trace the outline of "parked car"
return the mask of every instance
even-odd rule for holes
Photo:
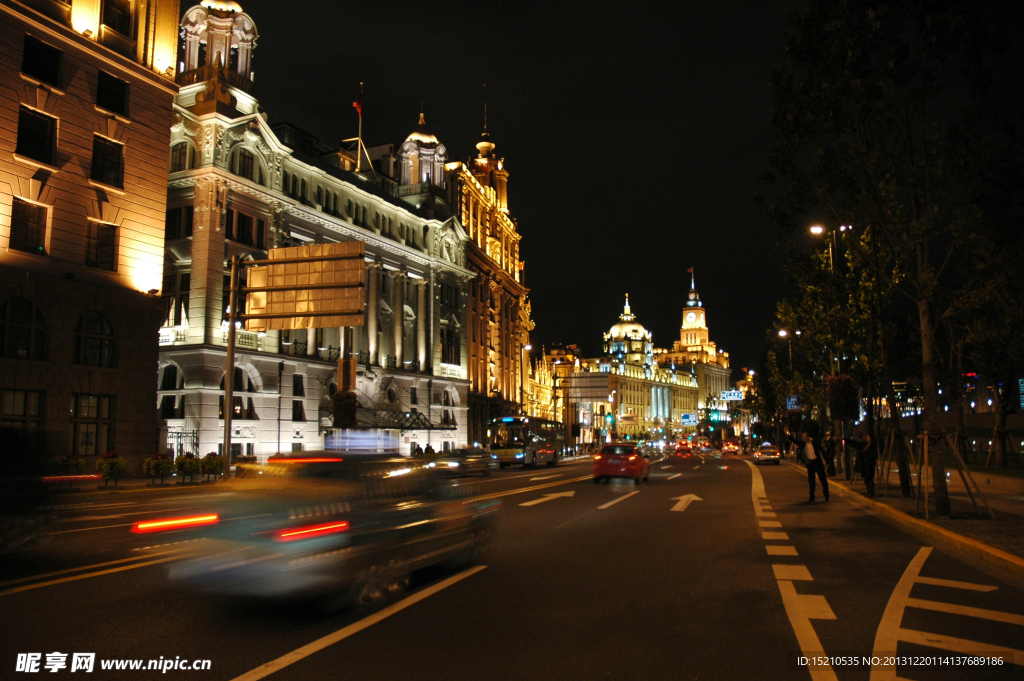
[[[481,449],[466,448],[468,449],[456,449],[441,453],[427,464],[430,468],[435,468],[439,474],[451,477],[462,477],[476,475],[489,476],[491,460],[487,452]]]
[[[753,456],[755,465],[759,465],[762,463],[774,463],[780,466],[781,458],[778,448],[770,443],[765,442],[754,452]]]
[[[594,457],[593,472],[593,478],[595,483],[605,482],[615,477],[631,478],[638,485],[644,480],[649,480],[649,455],[645,455],[637,445],[632,443],[617,443],[603,446]]]
[[[469,501],[478,491],[473,485],[454,485],[426,462],[387,456],[344,456],[328,451],[273,456],[263,465],[237,465],[238,478],[227,484],[225,502],[187,517],[150,519],[136,523],[131,531],[142,534],[157,532],[168,534],[161,541],[205,540],[194,544],[197,555],[169,566],[169,578],[179,586],[234,596],[263,598],[306,597],[339,594],[344,600],[367,601],[402,588],[414,571],[445,561],[470,560],[486,545],[494,531],[499,504],[487,500]]]

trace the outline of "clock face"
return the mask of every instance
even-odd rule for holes
[[[686,321],[691,323],[695,321],[696,319],[696,314],[693,312],[688,312],[686,315]]]

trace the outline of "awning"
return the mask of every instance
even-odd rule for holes
[[[356,429],[385,429],[410,430],[453,430],[457,429],[457,424],[437,424],[430,421],[426,414],[415,412],[405,412],[386,410],[377,410],[366,408],[358,408],[356,412]]]

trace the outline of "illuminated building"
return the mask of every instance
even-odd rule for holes
[[[166,197],[167,124],[177,87],[172,79],[179,3],[175,0],[137,0],[133,2],[64,2],[57,0],[1,0],[0,64],[0,140],[0,384],[3,427],[23,430],[46,454],[87,456],[86,473],[93,473],[95,457],[115,450],[129,461],[129,474],[141,474],[141,461],[155,451],[157,426],[153,380],[158,351],[152,340],[161,324],[159,293]]]
[[[466,444],[466,282],[473,276],[466,264],[466,235],[457,218],[446,216],[444,149],[425,129],[424,118],[395,155],[391,146],[373,148],[372,169],[353,152],[324,145],[317,138],[286,122],[271,125],[253,95],[252,53],[258,34],[252,18],[233,3],[206,2],[186,10],[181,22],[183,60],[176,78],[181,85],[171,126],[169,191],[164,272],[164,324],[160,334],[160,407],[168,445],[178,453],[216,451],[222,447],[227,317],[226,279],[228,258],[265,259],[269,248],[359,240],[366,243],[365,326],[353,328],[351,351],[357,359],[358,428],[407,454],[418,444],[439,449]],[[344,333],[338,327],[255,333],[239,329],[235,346],[232,452],[262,458],[279,451],[320,448],[336,435],[331,430],[330,399],[339,384],[337,370]]]
[[[517,414],[520,410],[520,395],[525,393],[523,361],[533,324],[526,288],[522,280],[523,265],[519,252],[520,235],[515,220],[510,216],[507,197],[508,172],[502,159],[495,156],[485,122],[482,138],[477,144],[478,156],[467,163],[454,162],[447,165],[450,204],[468,233],[467,265],[477,276],[469,282],[468,334],[470,391],[469,396],[469,441],[486,442],[488,422],[494,418]]]
[[[664,349],[655,349],[654,356],[659,365],[673,366],[692,372],[696,378],[698,389],[698,409],[707,423],[724,423],[729,420],[729,403],[721,401],[720,396],[722,391],[730,390],[729,354],[720,349],[709,338],[705,308],[696,289],[694,281],[691,276],[691,288],[684,308],[679,340],[674,342],[671,351]]]
[[[568,376],[568,402],[574,407],[573,421],[580,426],[581,442],[627,440],[667,439],[692,429],[682,425],[684,414],[695,414],[697,410],[697,385],[695,377],[687,371],[661,366],[653,361],[654,354],[652,334],[638,322],[632,313],[627,295],[623,312],[618,321],[603,337],[604,356],[579,362],[578,369]]]

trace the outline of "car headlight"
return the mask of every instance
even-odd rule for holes
[[[492,454],[491,457],[493,459],[498,459],[497,454]]]
[[[450,467],[458,467],[459,465],[459,463],[457,462],[451,461],[446,464]]]
[[[522,453],[517,453],[515,456],[515,458],[524,458],[524,454]]]

